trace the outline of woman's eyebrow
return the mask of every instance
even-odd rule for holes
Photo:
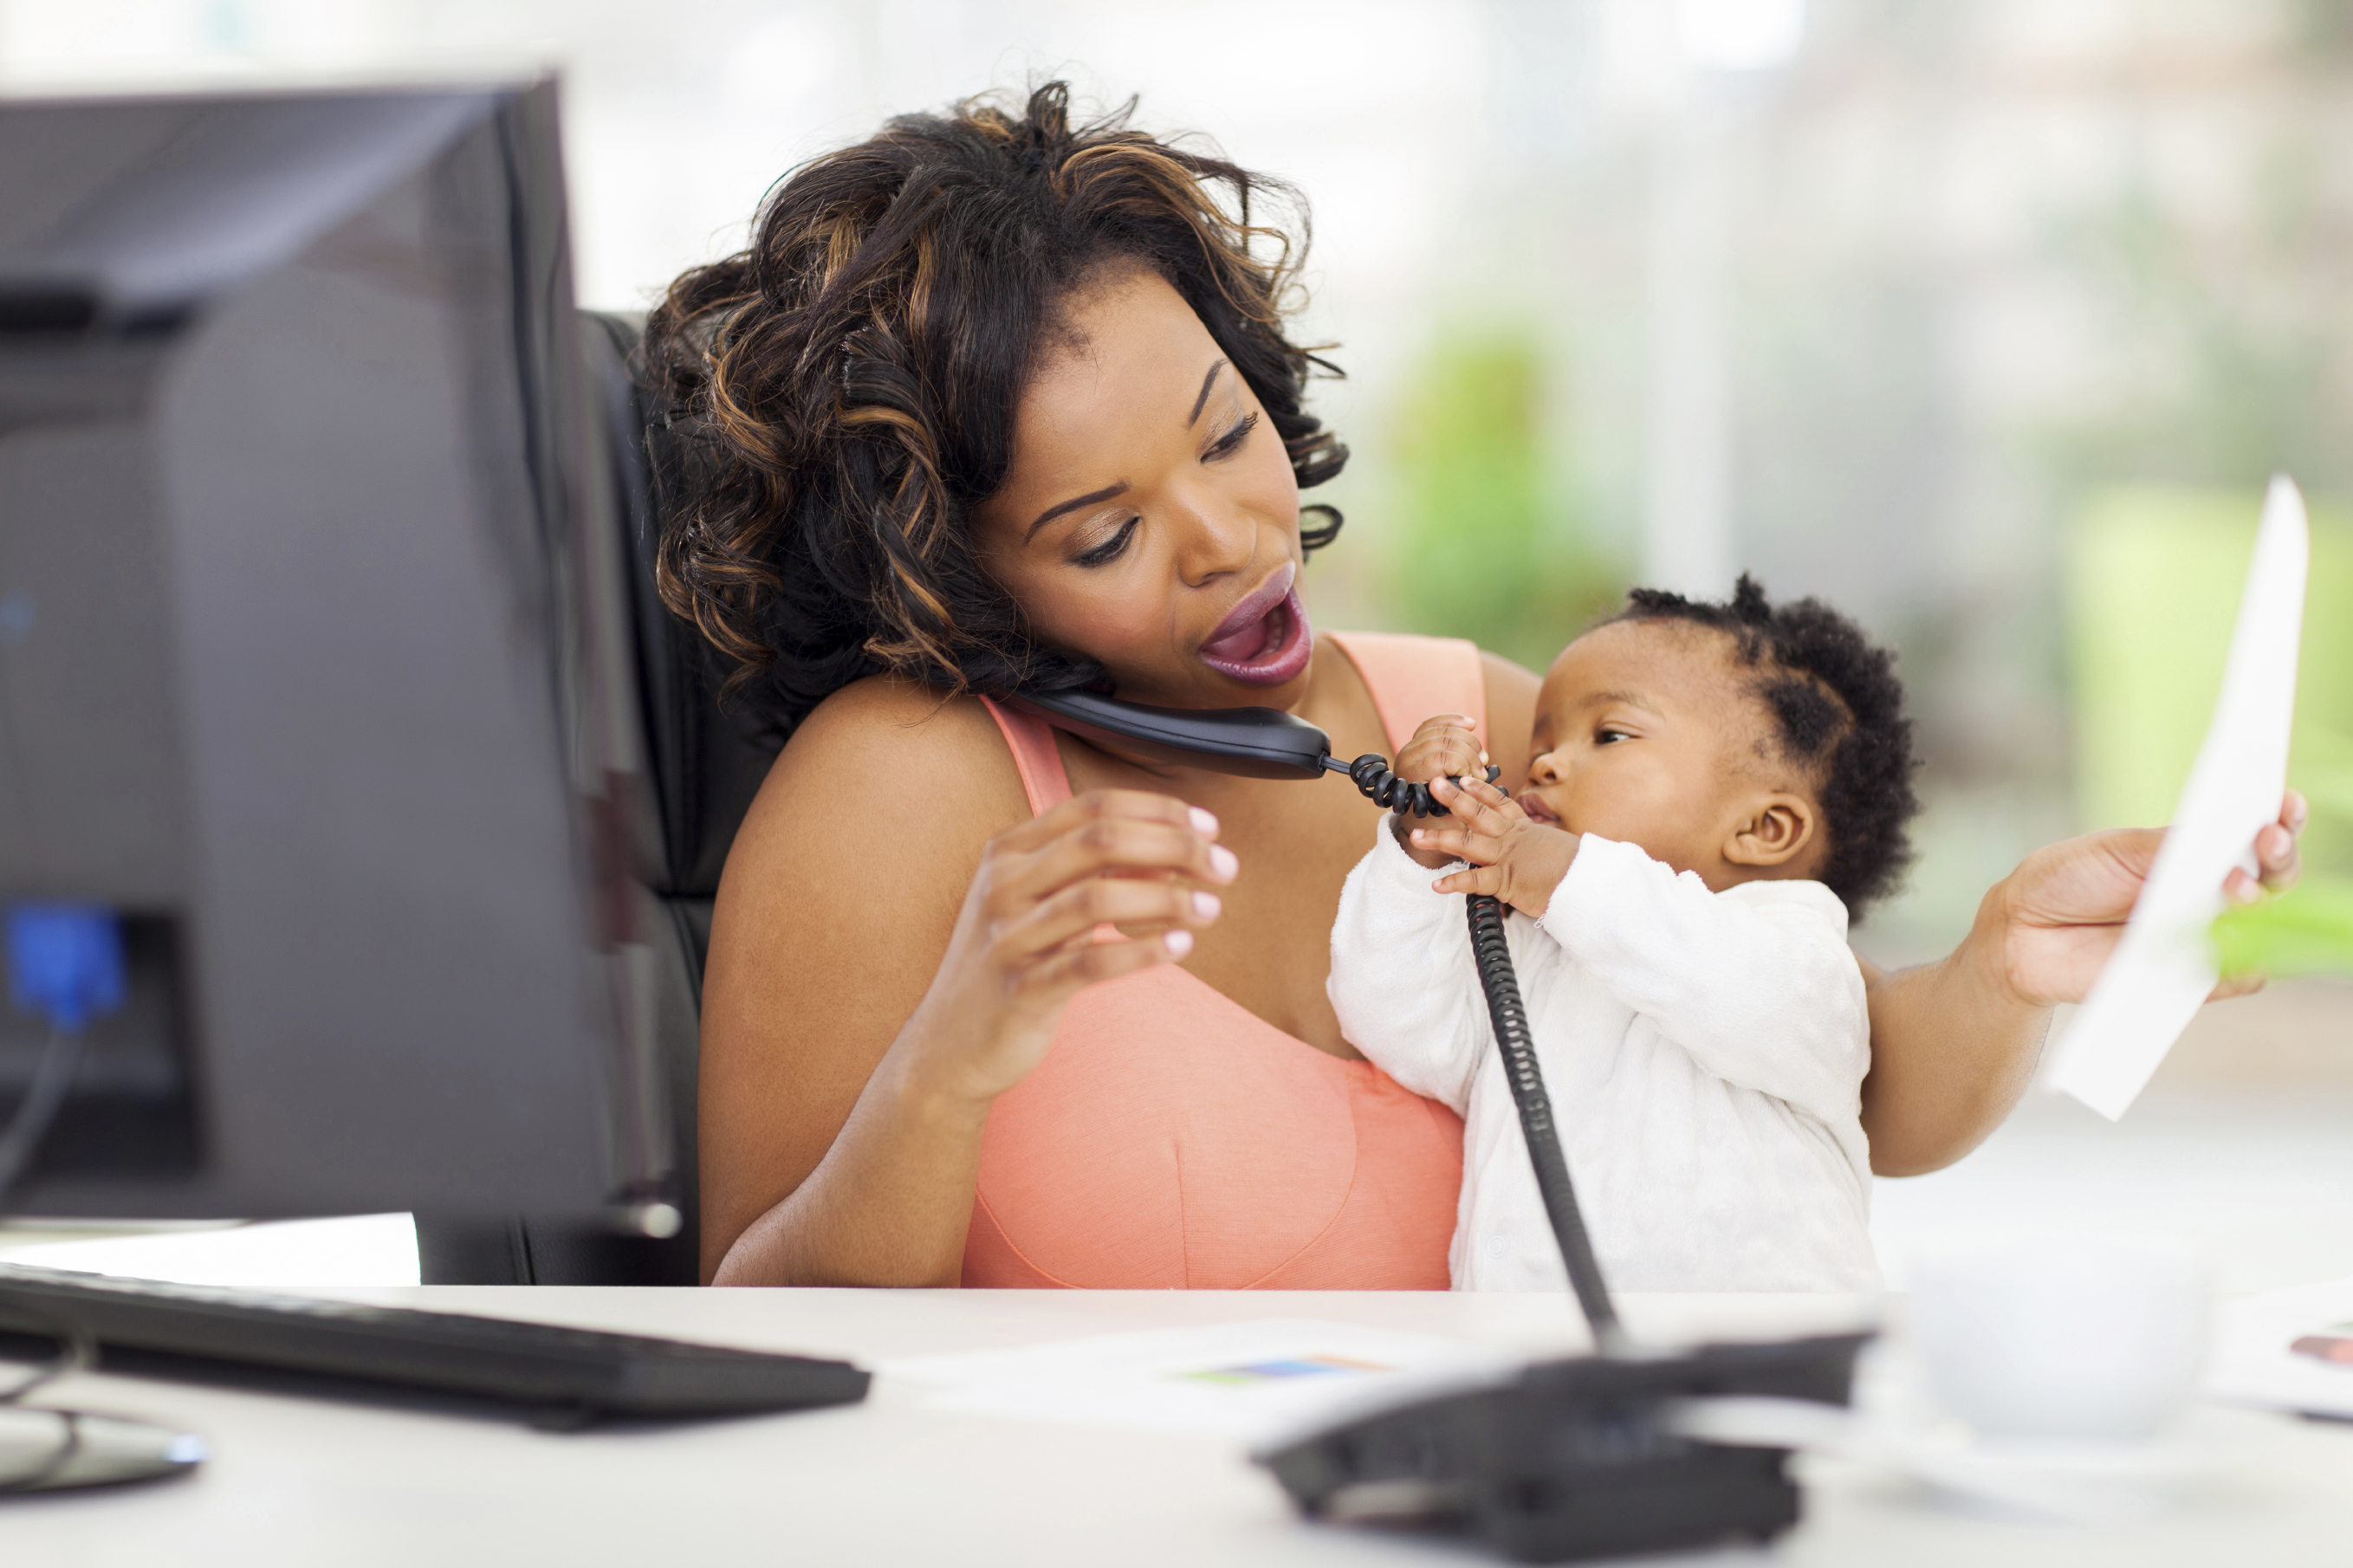
[[[1214,362],[1206,374],[1196,400],[1188,416],[1187,426],[1188,429],[1197,422],[1219,372],[1227,366],[1228,361],[1222,358]]]
[[[1129,482],[1123,479],[1103,489],[1062,502],[1050,508],[1034,521],[1025,534],[1024,541],[1025,545],[1031,540],[1039,530],[1056,518],[1071,511],[1111,499],[1125,492],[1130,487]]]
[[[1130,489],[1128,481],[1120,480],[1103,489],[1055,505],[1039,515],[1030,525],[1025,535],[1025,544],[1045,525],[1056,518],[1075,510],[1116,497]],[[1221,357],[1211,363],[1205,375],[1187,422],[1187,429],[1196,424],[1219,371],[1227,367],[1229,362]]]

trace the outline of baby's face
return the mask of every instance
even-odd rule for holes
[[[1693,870],[1718,891],[1751,875],[1725,860],[1723,850],[1764,791],[1805,787],[1778,760],[1768,712],[1746,689],[1730,637],[1709,628],[1674,621],[1625,621],[1601,626],[1571,644],[1552,665],[1538,698],[1529,787],[1518,801],[1533,818],[1635,845],[1677,871]]]

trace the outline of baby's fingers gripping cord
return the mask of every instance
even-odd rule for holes
[[[1417,816],[1450,816],[1446,808],[1432,799],[1427,784],[1409,783],[1390,770],[1387,759],[1377,753],[1358,755],[1346,770],[1361,793],[1377,804],[1395,811]],[[1493,784],[1500,776],[1500,768],[1491,763],[1486,770],[1486,782]]]

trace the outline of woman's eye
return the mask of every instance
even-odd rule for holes
[[[1141,519],[1131,517],[1113,537],[1074,557],[1074,563],[1083,567],[1098,567],[1108,564],[1124,553],[1131,541]]]
[[[1240,421],[1212,444],[1204,454],[1204,460],[1214,460],[1229,456],[1241,446],[1252,429],[1259,424],[1261,415],[1253,413]]]

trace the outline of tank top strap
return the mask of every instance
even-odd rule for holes
[[[1470,716],[1482,745],[1492,749],[1484,700],[1483,671],[1477,645],[1463,639],[1410,635],[1335,631],[1328,634],[1363,677],[1387,731],[1393,755],[1407,743],[1423,721],[1438,713],[1457,712]]]
[[[982,696],[981,702],[1000,729],[1014,759],[1033,816],[1041,815],[1071,796],[1072,791],[1050,724],[1038,718]]]

